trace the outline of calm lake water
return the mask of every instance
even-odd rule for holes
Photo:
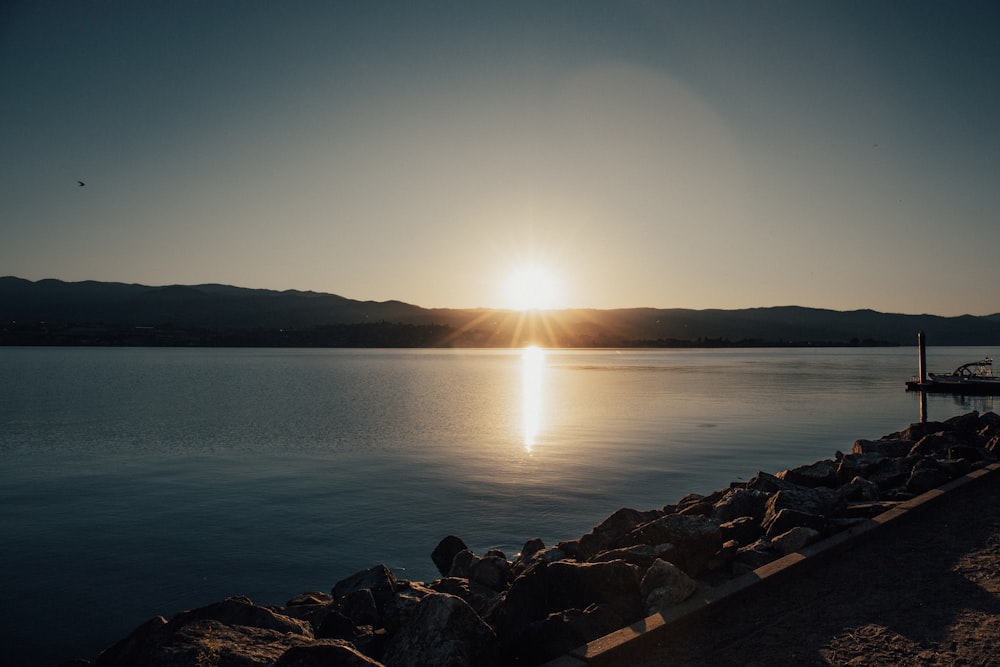
[[[919,395],[905,392],[903,382],[917,370],[915,348],[640,351],[330,350],[0,348],[0,536],[0,588],[6,599],[1,664],[42,664],[73,657],[90,657],[147,619],[244,593],[260,604],[279,604],[303,590],[329,590],[340,578],[382,562],[403,579],[436,579],[430,553],[443,536],[456,533],[478,553],[497,546],[513,557],[528,538],[540,537],[548,544],[580,536],[620,506],[648,509],[673,502],[689,492],[707,493],[762,470],[773,472],[848,451],[857,438],[876,438],[919,420]],[[928,397],[929,419],[994,409],[993,398]],[[975,348],[930,348],[930,370],[945,371],[994,351]]]

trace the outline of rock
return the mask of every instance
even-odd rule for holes
[[[373,660],[361,653],[349,642],[333,640],[326,640],[291,648],[284,652],[274,664],[274,667],[383,667],[382,663]]]
[[[384,604],[393,597],[397,586],[397,579],[385,565],[380,564],[368,569],[354,574],[342,580],[335,585],[332,590],[333,597],[338,600],[355,591],[369,590],[377,608],[381,609]]]
[[[362,653],[373,660],[381,661],[388,640],[387,631],[383,628],[374,628],[371,626],[359,626],[351,639],[351,643]]]
[[[480,617],[485,618],[489,617],[502,597],[498,592],[465,579],[448,577],[431,583],[427,587],[437,592],[450,594],[461,598],[467,602]]]
[[[500,556],[489,556],[476,560],[471,564],[469,572],[469,580],[498,592],[505,591],[513,578],[512,570],[509,562]]]
[[[765,538],[761,538],[755,542],[739,549],[732,563],[732,570],[734,575],[737,576],[750,572],[775,560],[780,556],[772,547],[769,540]]]
[[[767,539],[784,533],[796,527],[807,527],[821,532],[826,528],[827,520],[825,516],[802,512],[792,509],[784,508],[768,516],[763,526]]]
[[[628,623],[609,605],[593,604],[584,609],[571,609],[551,614],[544,619],[531,624],[521,633],[516,644],[509,646],[505,656],[505,664],[517,663],[530,665],[539,664],[555,659],[580,646],[624,627]]]
[[[637,526],[659,516],[659,512],[655,511],[643,512],[628,508],[620,508],[588,533],[582,536],[579,541],[580,559],[584,561],[603,551],[630,545],[621,543],[622,539],[626,536]]]
[[[276,612],[289,617],[307,622],[314,630],[319,627],[325,617],[336,605],[332,602],[324,604],[295,604],[283,607],[270,608]]]
[[[355,635],[356,624],[351,619],[341,612],[334,609],[329,611],[322,619],[316,628],[315,633],[316,638],[329,639],[340,639],[349,640]]]
[[[845,502],[837,491],[821,487],[814,489],[805,489],[780,491],[768,499],[766,513],[762,525],[768,537],[779,535],[796,526],[804,526],[820,530],[824,527],[826,517],[835,514],[837,510],[843,507]]]
[[[975,433],[980,429],[980,416],[978,411],[972,411],[963,415],[959,415],[945,420],[944,425],[945,430],[968,434]]]
[[[767,500],[765,515],[779,509],[791,509],[802,512],[826,516],[835,513],[837,509],[843,505],[843,500],[837,490],[821,487],[820,488],[783,491],[778,492]]]
[[[556,549],[565,554],[567,558],[578,560],[585,560],[581,554],[579,538],[575,540],[569,540],[561,541],[556,544]]]
[[[257,606],[244,597],[231,597],[217,603],[179,613],[172,618],[168,625],[177,628],[197,621],[208,620],[215,621],[230,626],[237,625],[272,630],[282,633],[297,634],[312,638],[311,627],[306,622],[276,613],[266,608]]]
[[[394,667],[426,667],[443,666],[452,667],[488,665],[496,664],[498,652],[497,638],[493,631],[472,609],[463,599],[446,594],[432,593],[419,602],[411,619],[390,638],[383,656],[383,662]]]
[[[987,456],[986,450],[978,446],[966,445],[953,445],[947,449],[946,458],[951,461],[960,460],[965,460],[971,462],[984,460]]]
[[[742,516],[720,525],[720,536],[724,543],[730,541],[734,541],[743,546],[750,544],[756,540],[763,534],[763,530],[760,525],[759,521],[750,516]]]
[[[384,628],[391,635],[401,627],[407,625],[416,612],[423,599],[430,595],[438,594],[437,592],[420,584],[408,582],[406,586],[400,586],[392,599],[385,604],[382,615]]]
[[[457,553],[452,560],[451,567],[447,573],[447,577],[469,578],[472,566],[479,558],[470,550],[466,549]]]
[[[706,569],[708,562],[720,548],[722,544],[721,532],[718,523],[706,518],[697,516],[684,516],[675,514],[662,517],[638,526],[629,536],[633,544],[661,545],[667,543],[673,544],[677,547],[675,564],[691,576],[696,576]]]
[[[688,505],[680,509],[676,510],[676,514],[684,516],[706,516],[710,514],[715,504],[707,500],[703,500],[696,503]]]
[[[842,457],[838,465],[837,476],[838,480],[845,483],[856,477],[863,477],[867,478],[883,461],[886,457],[882,454],[877,452],[866,452],[868,453],[849,454]]]
[[[838,489],[838,493],[843,500],[848,501],[874,501],[879,499],[879,489],[877,484],[858,475],[849,482]]]
[[[660,545],[648,545],[644,544],[607,551],[597,555],[587,562],[608,562],[614,560],[622,560],[638,567],[644,571],[658,559],[670,560],[671,556],[678,557],[678,549],[675,544],[667,543]]]
[[[138,628],[126,638],[107,649],[98,656],[94,667],[189,667],[194,664],[203,667],[270,667],[290,648],[307,645],[313,642],[312,636],[244,625],[229,625],[210,619],[187,620],[181,626],[158,617]]]
[[[377,627],[383,627],[382,614],[370,588],[351,591],[340,598],[339,603],[340,608],[344,615],[348,617],[355,626],[370,625]]]
[[[638,582],[638,568],[621,560],[602,563],[578,563],[567,561],[540,564],[516,579],[490,619],[504,642],[513,641],[529,624],[543,620],[550,614],[571,609],[584,609],[593,604],[608,604],[627,622],[637,620],[642,614]]]
[[[916,443],[911,449],[909,453],[910,456],[930,457],[944,457],[949,448],[955,446],[959,446],[968,444],[968,438],[964,438],[956,433],[940,432],[927,435]]]
[[[944,423],[933,421],[928,422],[920,422],[912,424],[901,432],[893,435],[901,439],[910,440],[914,442],[918,441],[926,435],[942,431],[945,427]]]
[[[883,459],[881,463],[869,472],[867,479],[878,486],[881,497],[887,497],[887,493],[893,489],[904,486],[911,473],[914,466],[922,457],[916,456],[907,456],[902,458]]]
[[[692,595],[697,588],[696,582],[679,568],[669,562],[657,559],[645,573],[640,583],[640,590],[646,615],[651,615],[659,612],[665,608],[683,601]]]
[[[800,466],[796,468],[777,473],[777,478],[808,488],[813,488],[822,486],[831,487],[837,484],[837,473],[838,465],[836,461],[830,460],[822,460],[812,464]]]
[[[906,456],[915,443],[913,440],[902,438],[884,438],[879,440],[868,440],[860,439],[855,441],[852,450],[852,454],[863,454],[876,453],[886,457],[890,457],[897,458]]]
[[[431,554],[431,558],[433,562],[442,576],[447,576],[452,566],[452,562],[456,554],[460,552],[468,549],[463,540],[453,535],[448,535],[440,541]]]
[[[561,547],[550,547],[544,548],[535,553],[527,562],[518,564],[517,568],[514,569],[514,575],[519,576],[528,572],[532,569],[540,564],[555,562],[565,560],[572,560],[571,556]]]
[[[907,491],[917,494],[925,493],[949,481],[949,477],[936,460],[929,458],[921,461],[914,466],[912,473],[906,484]]]
[[[771,539],[771,546],[781,554],[785,555],[796,552],[819,539],[821,533],[814,529],[803,526],[797,526]]]
[[[782,490],[792,490],[800,488],[797,484],[781,479],[774,475],[762,471],[758,471],[753,479],[746,484],[746,488],[764,492],[768,494],[772,494]]]
[[[769,494],[760,490],[737,487],[728,491],[714,506],[710,514],[710,518],[720,523],[727,523],[739,517],[752,517],[759,522],[764,518],[765,507]]]
[[[521,551],[515,559],[516,563],[525,562],[529,561],[538,552],[545,548],[544,542],[539,538],[532,538],[527,540],[521,550]]]
[[[286,607],[298,606],[309,605],[307,606],[326,605],[333,601],[333,596],[322,592],[307,592],[298,595],[292,598],[286,603]]]

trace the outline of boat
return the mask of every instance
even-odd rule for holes
[[[907,390],[914,390],[968,394],[1000,394],[1000,377],[993,375],[992,365],[993,361],[991,357],[987,356],[982,359],[961,365],[949,374],[927,373],[925,379],[915,375],[906,382]]]

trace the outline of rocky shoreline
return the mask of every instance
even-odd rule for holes
[[[497,550],[475,555],[458,536],[446,536],[430,555],[442,578],[426,583],[398,579],[386,566],[375,566],[336,583],[330,592],[309,592],[293,597],[283,606],[258,606],[240,595],[166,618],[156,616],[101,653],[94,661],[80,660],[63,665],[126,666],[254,666],[297,667],[353,665],[535,665],[687,599],[697,590],[719,585],[877,515],[905,501],[1000,458],[1000,415],[973,412],[941,422],[917,423],[876,440],[856,440],[851,452],[773,475],[760,471],[750,482],[741,482],[707,495],[691,494],[664,508],[645,511],[621,508],[582,537],[548,546],[533,538],[512,558]]]

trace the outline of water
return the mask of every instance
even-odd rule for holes
[[[2,664],[45,664],[72,657],[90,657],[146,619],[243,593],[261,604],[279,604],[303,590],[329,590],[337,580],[376,563],[385,563],[404,579],[429,580],[438,577],[429,555],[442,536],[458,534],[478,553],[497,546],[512,556],[529,537],[540,537],[548,544],[580,536],[618,507],[658,508],[690,492],[709,492],[762,470],[773,472],[831,456],[861,438],[880,437],[919,419],[919,396],[903,391],[903,381],[916,370],[916,349],[823,349],[636,351],[550,351],[532,357],[517,350],[431,351],[0,348],[0,536],[0,590],[6,596]],[[928,397],[930,419],[993,409],[993,398]],[[989,351],[935,347],[928,352],[931,369],[946,371]]]

